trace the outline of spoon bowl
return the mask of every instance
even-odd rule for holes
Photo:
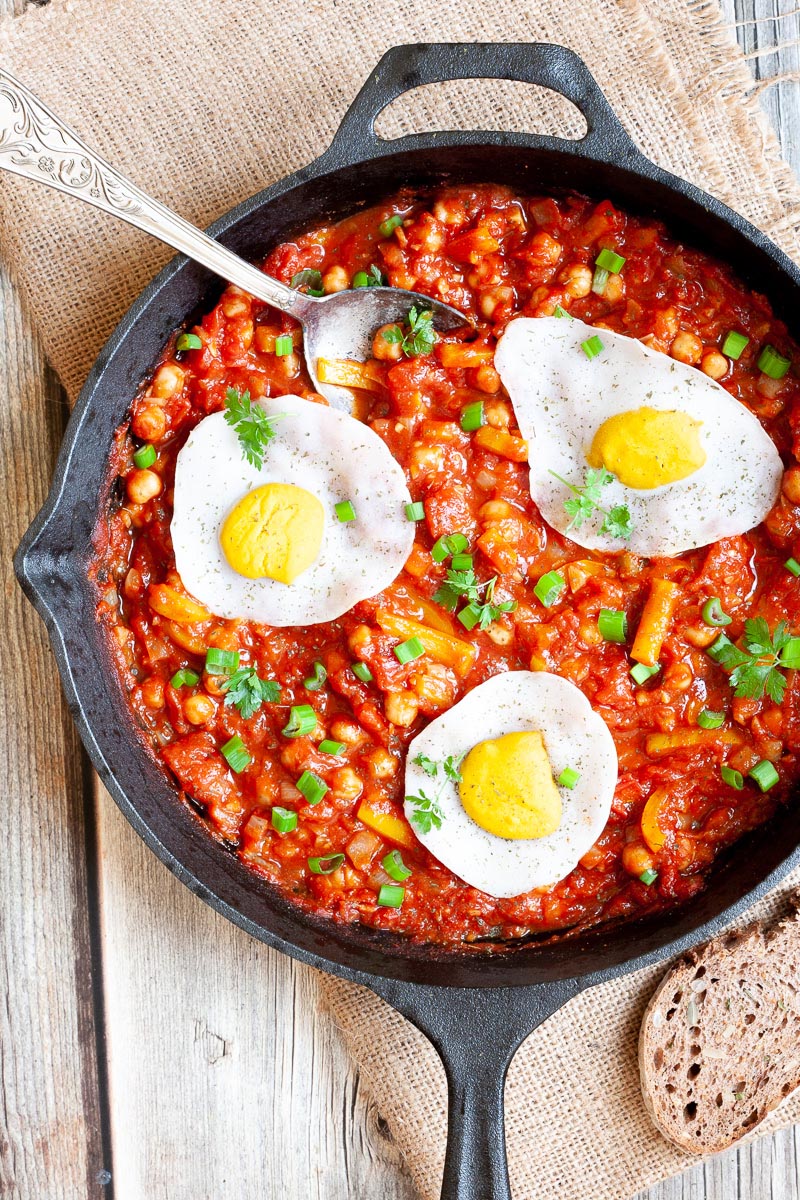
[[[397,288],[377,286],[336,292],[321,298],[302,296],[307,303],[298,305],[293,313],[303,326],[303,341],[306,365],[315,387],[334,406],[350,412],[352,405],[352,392],[347,388],[320,381],[318,377],[319,359],[334,360],[348,359],[363,362],[370,357],[373,335],[382,325],[393,324],[403,325],[412,307],[430,311],[435,329],[442,333],[469,324],[464,314],[425,295]]]

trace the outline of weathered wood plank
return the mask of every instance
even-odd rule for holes
[[[91,973],[84,790],[78,739],[60,691],[44,629],[14,581],[10,558],[23,532],[44,499],[67,414],[62,394],[6,275],[0,270],[0,512],[0,568],[4,601],[0,613],[0,636],[5,663],[0,692],[0,725],[4,729],[3,798],[0,808],[0,894],[4,898],[0,940],[0,1194],[12,1200],[82,1200],[103,1195],[103,1160]],[[0,0],[0,15],[20,11],[24,0]]]
[[[397,1156],[360,1091],[358,1078],[329,1022],[317,1012],[313,972],[247,937],[192,896],[141,844],[106,795],[98,796],[103,926],[103,951],[116,1200],[247,1200],[268,1196],[288,1200],[344,1200],[348,1197],[412,1200],[413,1193],[397,1165]]]
[[[796,1127],[729,1151],[641,1194],[635,1200],[798,1200],[800,1193],[799,1131]],[[736,24],[737,39],[746,53],[752,55],[751,68],[757,81],[800,68],[800,53],[797,46],[786,46],[777,53],[761,54],[757,52],[797,38],[800,34],[797,13],[780,19],[776,15],[796,6],[781,0],[721,0],[726,20]],[[784,155],[796,169],[800,169],[800,88],[797,83],[785,83],[763,91],[761,99],[762,106],[779,135]]]

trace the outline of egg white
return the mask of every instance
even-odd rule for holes
[[[695,368],[672,359],[623,334],[595,328],[572,318],[520,318],[510,321],[496,350],[495,365],[510,396],[522,436],[529,441],[530,493],[546,522],[587,549],[618,551],[627,547],[644,556],[672,556],[751,529],[762,522],[778,497],[783,468],[776,447],[756,417],[719,384]],[[628,542],[598,533],[604,517],[599,513],[577,529],[566,529],[570,521],[563,504],[572,494],[550,471],[578,487],[584,481],[589,451],[598,428],[611,416],[645,406],[660,410],[678,410],[701,422],[700,440],[707,457],[704,465],[684,480],[647,490],[627,488],[616,479],[602,490],[603,508],[627,504],[634,529]],[[599,356],[589,361],[580,345],[595,334],[604,345]]]
[[[337,618],[360,601],[388,587],[400,572],[413,546],[415,526],[405,516],[404,505],[411,502],[404,473],[383,442],[369,427],[341,411],[290,395],[259,401],[266,414],[275,418],[276,435],[266,447],[261,470],[245,461],[237,435],[221,411],[207,416],[194,428],[177,458],[171,533],[177,570],[187,590],[214,614],[227,619],[247,619],[277,627],[322,623]],[[326,513],[322,547],[318,559],[289,586],[271,579],[246,579],[229,565],[220,544],[220,529],[229,512],[250,490],[275,481],[303,487],[319,499]],[[337,520],[334,505],[349,499],[356,510],[356,520],[344,523]]]
[[[569,681],[548,672],[513,671],[499,674],[473,689],[459,702],[428,725],[409,745],[405,779],[406,798],[424,792],[429,796],[439,795],[442,818],[441,827],[422,834],[413,825],[415,806],[406,799],[405,812],[418,838],[439,861],[470,885],[496,898],[511,897],[555,883],[566,876],[598,838],[608,819],[618,774],[617,754],[610,731],[580,690]],[[563,810],[561,825],[555,832],[539,839],[503,839],[487,832],[468,816],[461,802],[457,784],[441,778],[433,779],[414,761],[420,754],[440,763],[449,755],[460,757],[482,741],[525,730],[541,731],[555,780],[567,766],[581,773],[574,789],[559,787]]]

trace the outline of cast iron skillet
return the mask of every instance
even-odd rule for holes
[[[537,939],[496,954],[425,948],[363,927],[335,925],[295,909],[213,840],[176,794],[174,787],[136,734],[123,692],[107,662],[106,646],[93,614],[95,597],[86,577],[92,534],[108,503],[105,479],[112,436],[172,330],[213,303],[220,286],[203,269],[179,256],[164,269],[124,317],[97,360],[69,423],[49,498],[22,541],[14,562],[19,581],[47,624],[68,702],[94,766],[128,820],[151,849],[194,893],[252,935],[304,962],[369,987],[400,1011],[430,1038],[445,1063],[449,1090],[450,1120],[442,1195],[450,1200],[499,1200],[510,1197],[503,1134],[503,1086],[508,1064],[518,1045],[538,1024],[583,989],[678,952],[733,919],[800,861],[800,815],[796,806],[783,809],[770,825],[741,840],[713,875],[708,889],[684,909],[635,923],[601,927],[565,941]],[[619,123],[583,62],[566,48],[546,44],[445,44],[400,46],[386,53],[347,112],[331,146],[317,161],[241,204],[209,230],[232,250],[257,261],[275,243],[379,201],[403,184],[424,187],[444,182],[496,181],[527,192],[575,189],[666,220],[673,232],[732,263],[749,284],[768,295],[784,319],[800,308],[800,272],[770,241],[733,211],[645,159]],[[588,128],[582,141],[500,132],[433,132],[386,142],[374,135],[373,120],[391,100],[418,85],[458,78],[505,78],[542,85],[566,96],[583,112]]]

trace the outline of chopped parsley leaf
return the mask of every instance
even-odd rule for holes
[[[281,689],[278,681],[261,679],[254,668],[246,667],[238,670],[231,676],[223,681],[220,686],[225,693],[225,706],[233,705],[238,709],[243,719],[248,720],[258,711],[262,703],[277,703],[280,699]]]
[[[409,358],[431,353],[437,337],[432,321],[432,312],[412,306],[402,327],[398,324],[386,328],[382,334],[383,339],[391,344],[400,343],[404,354]]]
[[[461,571],[448,568],[445,581],[432,598],[450,612],[455,611],[461,598],[467,599],[467,607],[471,610],[469,615],[470,623],[465,626],[472,629],[476,624],[481,631],[486,629],[503,614],[514,611],[517,606],[516,600],[511,600],[494,603],[494,592],[497,581],[497,575],[483,583],[479,583],[473,569]]]
[[[324,295],[324,291],[321,272],[317,269],[306,268],[295,274],[292,278],[290,286],[294,289],[305,289],[307,294],[314,297],[320,297]]]
[[[253,467],[260,469],[263,464],[263,456],[268,444],[276,434],[272,424],[278,417],[270,417],[260,405],[252,401],[248,390],[241,393],[236,388],[228,388],[226,392],[225,409],[225,421],[236,431],[244,457]]]
[[[441,804],[441,798],[448,782],[457,784],[461,781],[460,766],[467,752],[459,756],[449,755],[442,761],[436,761],[423,754],[417,755],[413,761],[422,768],[424,772],[440,785],[435,795],[430,797],[423,788],[416,795],[406,796],[406,802],[415,808],[410,817],[410,823],[420,833],[425,834],[430,832],[432,828],[441,829],[443,815]]]
[[[603,489],[615,479],[614,475],[603,467],[598,469],[591,468],[587,469],[583,485],[575,486],[553,471],[548,472],[574,494],[564,502],[564,510],[571,519],[566,530],[579,528],[598,511],[605,516],[598,533],[614,538],[625,540],[630,538],[633,528],[629,508],[623,504],[615,506],[609,510],[600,505]]]
[[[722,644],[715,658],[724,669],[730,672],[730,680],[735,689],[734,696],[760,699],[766,693],[776,705],[782,702],[786,687],[786,679],[780,668],[793,669],[800,661],[800,639],[793,637],[789,631],[787,622],[780,621],[772,634],[763,616],[745,621],[743,648],[732,643]]]

